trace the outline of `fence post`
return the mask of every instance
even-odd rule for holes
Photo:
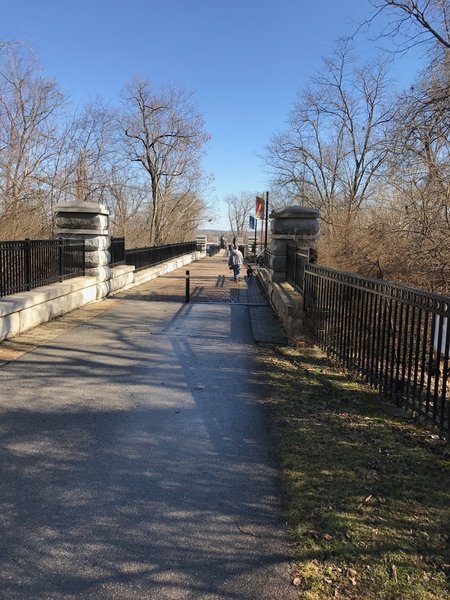
[[[86,274],[86,241],[84,238],[82,241],[82,271],[84,277]]]
[[[297,244],[295,245],[294,260],[294,268],[293,272],[294,274],[293,278],[295,286],[296,285],[298,285],[297,278]]]
[[[63,238],[59,237],[58,240],[59,260],[59,281],[62,282],[63,280],[64,263],[63,252]]]
[[[188,270],[186,270],[185,289],[185,303],[189,303],[190,301],[190,271]]]
[[[25,272],[26,288],[29,292],[32,288],[32,262],[31,257],[32,247],[32,243],[30,239],[26,237],[25,242]]]

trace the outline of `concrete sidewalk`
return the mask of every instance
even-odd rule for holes
[[[242,304],[248,306],[252,334],[255,342],[264,343],[287,344],[287,339],[282,326],[276,317],[256,278],[249,282],[245,276],[246,268],[242,272],[243,276],[240,283],[234,283],[231,274],[227,267],[227,259],[223,250],[219,255],[189,264],[190,278],[190,303],[223,303]],[[117,305],[117,299],[138,299],[185,303],[185,284],[187,268],[182,268],[101,302],[91,304],[44,324],[14,338],[0,343],[0,367],[10,361],[15,359],[39,345],[57,337],[66,331],[109,310]]]
[[[256,342],[267,343],[286,344],[287,340],[282,326],[276,317],[255,276],[248,281],[245,265],[241,272],[241,279],[238,284],[233,281],[232,272],[228,269],[226,253],[222,251],[217,255],[191,264],[188,269],[180,269],[140,287],[137,291],[131,290],[115,297],[131,297],[152,300],[162,300],[184,302],[186,297],[186,270],[190,275],[190,303],[229,303],[235,305],[244,305],[249,307],[249,316],[253,337]]]
[[[289,551],[281,508],[276,464],[263,410],[264,380],[256,365],[250,310],[271,310],[255,282],[233,284],[223,255],[191,264],[191,303],[184,304],[185,268],[114,297],[39,328],[8,343],[14,359],[6,358],[0,371],[0,435],[2,450],[0,457],[0,596],[3,600],[136,599],[289,599],[297,596],[290,582]],[[267,332],[276,331],[277,320],[271,315],[270,322],[260,319]]]

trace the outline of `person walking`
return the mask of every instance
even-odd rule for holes
[[[233,278],[235,282],[239,282],[241,266],[244,264],[244,260],[242,252],[235,246],[233,246],[229,255],[228,264],[229,268],[233,270]]]

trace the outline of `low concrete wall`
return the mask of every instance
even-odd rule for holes
[[[268,269],[262,268],[258,269],[258,276],[261,283],[266,292],[272,306],[282,323],[287,335],[288,339],[295,342],[301,341],[305,339],[305,316],[303,308],[303,296],[299,293],[289,284],[285,282],[272,282]]]
[[[194,252],[150,268],[136,272],[134,266],[125,265],[112,268],[109,280],[105,281],[98,277],[90,276],[73,278],[62,283],[57,283],[0,299],[0,341],[13,337],[41,324],[89,303],[101,300],[111,295],[143,283],[188,264],[203,257],[206,253]]]
[[[206,256],[206,254],[203,250],[202,252],[195,252],[191,254],[181,256],[174,259],[151,268],[138,271],[134,273],[134,280],[133,285],[138,285],[182,267],[201,258]]]
[[[34,290],[6,297],[0,301],[0,340],[10,338],[81,306],[97,300],[97,279],[93,277],[77,277],[64,282],[38,288]]]

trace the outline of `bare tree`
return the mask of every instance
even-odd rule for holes
[[[65,101],[56,84],[39,76],[39,70],[22,45],[4,45],[0,41],[0,236],[11,238],[51,235],[54,202],[83,201],[105,202],[111,207],[116,233],[127,235],[129,245],[167,242],[191,238],[206,207],[201,195],[209,182],[201,167],[205,144],[209,137],[204,131],[203,120],[193,104],[191,95],[183,90],[167,88],[157,93],[145,82],[135,82],[128,87],[125,96],[125,111],[114,113],[99,100],[90,102],[72,115],[62,112]]]
[[[267,149],[267,161],[272,171],[274,184],[289,190],[292,198],[301,204],[318,208],[324,221],[332,232],[338,220],[342,223],[342,214],[348,226],[364,204],[368,202],[374,193],[376,178],[382,168],[386,153],[384,130],[391,117],[390,107],[386,102],[386,66],[382,63],[373,63],[369,65],[358,65],[353,57],[348,43],[342,42],[331,58],[325,59],[323,68],[304,92],[300,94],[289,119],[289,130],[273,137]]]
[[[173,241],[186,241],[192,239],[193,232],[199,228],[200,222],[205,211],[205,204],[202,198],[193,193],[180,193],[167,199],[165,207],[164,216],[161,229],[161,243],[169,243]]]
[[[249,220],[249,216],[255,212],[255,205],[257,193],[246,191],[242,191],[238,194],[231,194],[225,197],[224,200],[228,209],[228,217],[231,231],[234,236],[246,237]]]
[[[111,212],[112,232],[113,236],[122,236],[126,238],[127,247],[131,248],[145,245],[146,241],[145,211],[144,209],[147,192],[145,187],[138,185],[134,179],[132,174],[127,170],[126,165],[122,168],[117,165],[111,167],[108,179],[109,182],[106,195],[106,201]]]
[[[20,48],[11,47],[8,51],[0,70],[0,215],[1,235],[8,238],[41,235],[48,232],[48,202],[49,196],[48,173],[55,158],[58,135],[58,121],[59,111],[64,103],[64,99],[55,82],[39,77],[37,65]]]
[[[445,85],[449,91],[449,73],[435,65],[434,69],[426,71],[414,87],[401,97],[397,114],[391,133],[389,161],[389,182],[393,189],[397,215],[392,228],[403,241],[404,254],[403,261],[411,276],[411,281],[430,289],[445,291],[450,289],[450,119],[450,95],[442,93]]]
[[[380,13],[389,11],[393,16],[381,35],[392,37],[402,36],[403,40],[400,49],[405,50],[420,43],[427,43],[431,42],[447,50],[450,49],[450,6],[448,0],[371,0],[376,11],[369,21],[373,22]]]
[[[125,111],[121,119],[121,126],[125,136],[128,155],[129,159],[141,168],[141,172],[135,172],[138,178],[144,173],[148,182],[148,222],[149,242],[156,245],[165,239],[164,229],[178,218],[182,220],[188,214],[190,220],[194,216],[190,211],[202,210],[200,204],[191,200],[199,197],[204,180],[201,163],[205,145],[209,138],[204,129],[203,119],[192,104],[192,95],[181,89],[168,88],[158,92],[153,90],[148,81],[137,80],[128,85],[124,93]]]
[[[384,255],[382,259],[395,278],[413,285],[447,293],[450,288],[450,214],[450,162],[450,5],[447,0],[372,0],[376,11],[370,22],[374,22],[381,12],[388,16],[388,24],[381,35],[393,37],[397,42],[399,52],[419,44],[428,49],[429,61],[413,86],[399,96],[388,140],[389,154],[387,177],[384,188],[388,200],[383,213],[378,213],[378,224],[372,223],[371,231],[379,232],[383,229],[385,247],[394,247],[388,240],[395,240],[395,248],[392,256]]]
[[[120,161],[118,150],[118,140],[115,131],[115,116],[112,111],[106,108],[100,100],[90,102],[75,113],[63,126],[60,138],[61,142],[58,148],[58,161],[54,165],[53,179],[52,183],[58,201],[101,201],[105,199],[105,192],[110,182],[109,178],[115,164]]]

